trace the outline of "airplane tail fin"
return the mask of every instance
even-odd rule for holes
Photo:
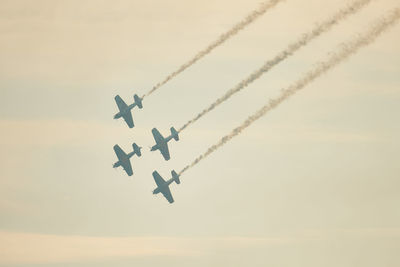
[[[179,136],[177,131],[176,131],[174,127],[171,127],[170,130],[173,138],[177,141],[179,140]]]
[[[135,93],[134,98],[135,103],[141,110],[143,107],[142,102],[142,98],[141,98],[136,94]]]
[[[171,172],[172,178],[176,183],[176,184],[180,184],[180,181],[179,176],[173,169]]]
[[[133,153],[137,155],[139,158],[141,155],[141,147],[140,147],[135,143],[132,144],[133,149]]]

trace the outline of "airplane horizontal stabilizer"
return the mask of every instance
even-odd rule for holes
[[[141,109],[143,108],[142,102],[142,98],[140,98],[136,93],[134,96],[134,101],[137,106]]]
[[[179,136],[177,131],[176,131],[174,127],[172,127],[170,128],[172,137],[177,141],[179,140]]]
[[[180,184],[180,181],[179,176],[173,169],[171,172],[172,178],[175,182],[176,184]]]
[[[140,147],[135,143],[132,144],[134,154],[136,154],[139,158],[141,155],[141,147]]]

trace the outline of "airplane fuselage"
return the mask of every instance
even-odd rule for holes
[[[154,151],[158,149],[159,149],[158,142],[161,142],[161,140],[156,140],[157,143],[153,146],[152,146],[150,151]],[[169,136],[165,138],[164,137],[164,142],[167,143],[174,137],[171,135]]]
[[[137,105],[134,103],[132,104],[128,106],[126,106],[128,107],[124,109],[119,111],[118,113],[114,115],[114,119],[117,119],[122,117],[126,114],[130,112],[131,112],[131,110]]]
[[[170,184],[175,180],[171,179],[165,182],[167,183],[163,184],[165,185],[159,186],[153,190],[153,194],[157,194],[161,192],[166,188],[168,188]]]
[[[120,158],[119,159],[119,160],[113,164],[113,167],[116,168],[122,165],[129,163],[129,160],[131,156],[133,155],[132,153],[132,152],[125,158],[126,157]],[[132,155],[130,155],[131,153]]]

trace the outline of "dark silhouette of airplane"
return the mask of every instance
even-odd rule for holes
[[[122,166],[128,176],[132,176],[133,173],[131,164],[130,159],[130,158],[136,154],[139,158],[141,155],[141,147],[139,147],[136,143],[132,143],[133,151],[128,154],[127,154],[117,145],[116,144],[113,148],[117,156],[118,160],[117,162],[113,164],[113,168],[118,168],[116,167]]]
[[[165,138],[164,138],[156,128],[153,128],[152,131],[153,136],[156,143],[152,148],[151,146],[151,151],[160,150],[161,153],[164,158],[167,162],[170,158],[169,150],[168,147],[168,143],[172,138],[176,140],[177,142],[179,139],[178,132],[176,131],[174,127],[170,127],[171,135]]]
[[[123,118],[127,124],[129,128],[133,128],[134,124],[131,111],[135,106],[138,106],[141,110],[143,106],[142,103],[142,98],[135,94],[134,97],[134,103],[128,106],[122,99],[119,95],[115,96],[115,100],[118,107],[119,111],[118,113],[114,115],[114,119]]]
[[[173,181],[177,184],[181,184],[180,183],[179,175],[173,170],[171,172],[172,178],[167,181],[166,181],[161,177],[157,171],[154,171],[152,174],[157,185],[157,188],[154,189],[153,194],[155,194],[162,193],[169,203],[173,203],[174,201],[170,191],[169,186]]]

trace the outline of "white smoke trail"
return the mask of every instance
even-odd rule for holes
[[[323,22],[317,25],[310,31],[301,35],[297,40],[289,45],[272,59],[268,61],[260,68],[254,72],[247,78],[242,81],[219,98],[205,109],[198,114],[192,119],[187,122],[177,131],[180,132],[222,103],[229,99],[233,95],[237,93],[254,81],[259,78],[273,67],[281,62],[293,54],[298,50],[323,33],[328,31],[336,24],[350,15],[354,14],[371,1],[372,0],[359,0],[341,9],[332,16]]]
[[[320,76],[339,64],[355,53],[361,48],[370,44],[380,35],[391,26],[392,26],[397,22],[400,17],[400,8],[394,8],[387,16],[383,17],[373,24],[367,31],[362,34],[357,35],[354,39],[346,43],[341,44],[337,50],[325,61],[318,63],[316,67],[307,73],[292,85],[285,89],[282,89],[279,97],[269,100],[269,102],[255,113],[249,117],[239,126],[230,133],[222,138],[219,142],[212,146],[203,154],[196,158],[193,162],[182,169],[179,174],[181,174],[198,163],[212,153],[225,144],[234,137],[241,133],[245,129],[258,119],[265,115],[268,112],[275,108],[284,101]]]
[[[228,31],[220,35],[217,40],[212,43],[207,47],[203,50],[199,52],[190,60],[182,65],[175,71],[169,75],[162,81],[157,84],[148,92],[142,97],[148,96],[170,80],[182,72],[195,63],[200,59],[211,52],[212,50],[220,45],[243,29],[265,13],[267,11],[283,0],[271,0],[261,4],[260,7],[255,10],[245,17],[245,19],[238,23],[234,26]]]

